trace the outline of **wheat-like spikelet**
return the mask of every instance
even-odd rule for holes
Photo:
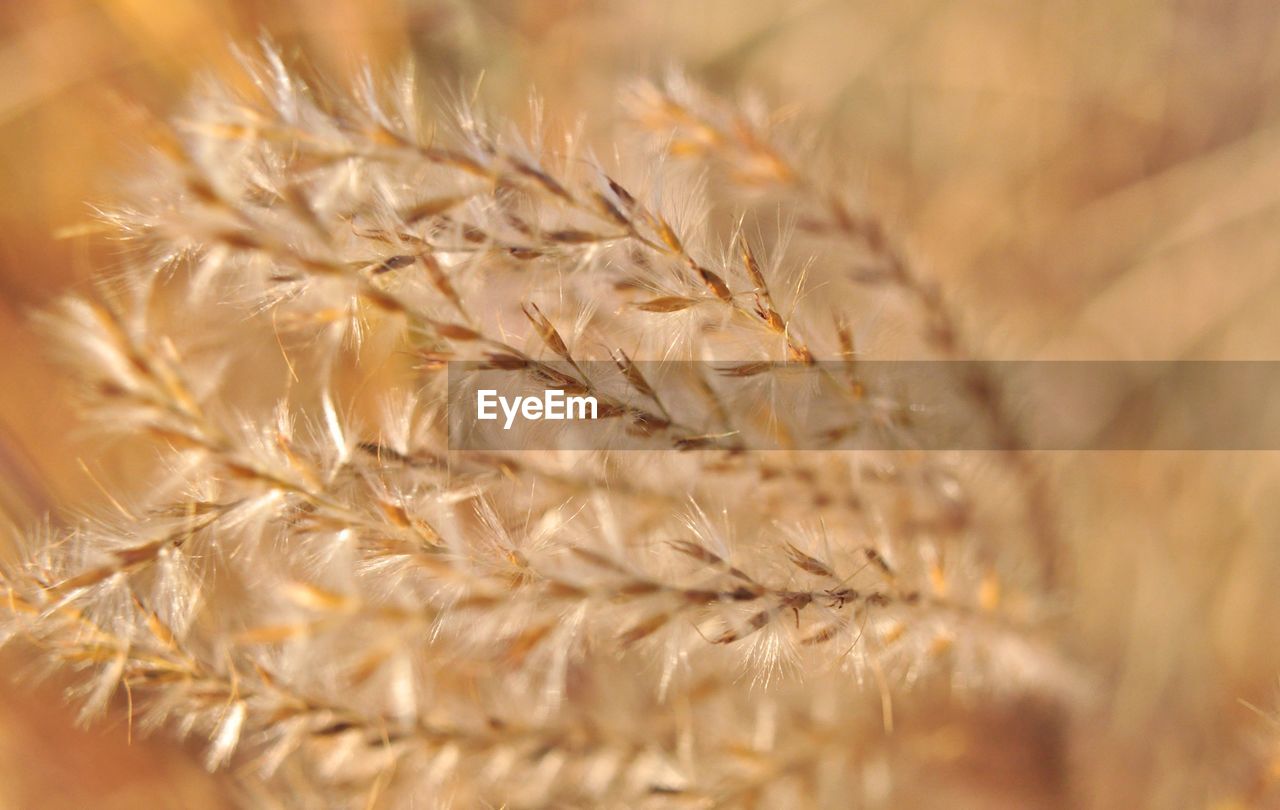
[[[30,537],[27,559],[5,572],[9,628],[83,673],[87,715],[125,694],[131,721],[207,738],[209,767],[234,766],[252,797],[298,806],[850,806],[922,806],[945,795],[997,801],[962,775],[964,760],[995,744],[1026,749],[1028,789],[1059,790],[1063,755],[1052,749],[1088,688],[1058,637],[1049,494],[1018,450],[1016,426],[987,377],[969,380],[970,403],[991,422],[1006,460],[950,453],[747,450],[730,437],[765,430],[784,446],[808,429],[792,395],[779,392],[762,412],[744,412],[725,379],[758,380],[837,360],[831,394],[844,412],[879,418],[886,401],[858,384],[873,298],[905,293],[927,352],[950,360],[968,356],[955,314],[875,218],[860,213],[732,108],[683,88],[640,91],[638,114],[662,147],[605,164],[575,135],[548,145],[537,121],[525,137],[467,111],[431,116],[406,78],[385,93],[370,80],[349,99],[302,84],[269,52],[249,96],[212,86],[156,138],[155,164],[132,205],[104,215],[128,245],[127,267],[48,318],[80,369],[96,424],[160,453],[152,479],[114,492],[113,509],[56,537]],[[450,450],[445,365],[455,359],[528,374],[598,396],[608,419],[649,442],[645,451]],[[706,193],[661,151],[705,156],[731,171],[723,189],[773,187],[798,230],[828,232],[838,247],[808,256],[752,221],[751,200],[740,201],[736,227],[716,233]],[[688,360],[729,370],[696,381],[700,405],[664,400],[651,376]],[[621,390],[593,371],[600,360],[618,369]]]

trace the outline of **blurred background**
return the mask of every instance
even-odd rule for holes
[[[88,473],[110,463],[86,448],[61,375],[29,315],[112,259],[110,250],[84,236],[92,202],[112,202],[141,155],[135,133],[146,114],[173,111],[195,79],[233,69],[232,43],[248,47],[266,32],[291,56],[340,81],[368,63],[377,74],[414,60],[428,84],[447,94],[479,85],[486,107],[519,113],[533,88],[546,100],[549,117],[617,116],[617,83],[678,65],[719,92],[757,91],[790,116],[909,241],[917,258],[948,286],[990,356],[1003,358],[1280,359],[1280,5],[1270,0],[847,0],[692,0],[638,3],[607,0],[335,0],[331,2],[211,0],[31,0],[0,5],[0,497],[5,522],[23,529],[100,497]],[[1055,455],[1060,514],[1074,557],[1076,585],[1068,610],[1081,657],[1115,688],[1071,755],[1100,807],[1173,806],[1179,789],[1217,771],[1257,717],[1240,701],[1275,706],[1280,662],[1274,631],[1280,592],[1280,465],[1274,453]],[[133,736],[120,720],[77,731],[56,677],[37,681],[31,656],[15,646],[0,656],[0,807],[221,807],[232,795],[179,745]]]

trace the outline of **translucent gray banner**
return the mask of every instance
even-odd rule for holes
[[[762,362],[632,362],[620,354],[616,361],[574,362],[496,354],[485,361],[448,364],[450,446],[457,450],[639,450],[719,448],[733,450],[807,450],[830,449],[909,450],[1280,450],[1280,361],[1095,362],[1091,361],[835,361],[810,364]]]

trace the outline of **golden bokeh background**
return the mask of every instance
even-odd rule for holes
[[[616,0],[357,0],[265,2],[234,0],[29,0],[0,6],[0,481],[5,521],[21,528],[100,497],[84,467],[106,476],[112,469],[78,431],[66,384],[29,315],[64,290],[85,287],[93,267],[111,261],[111,249],[82,236],[93,202],[111,202],[142,154],[136,135],[147,114],[173,111],[194,80],[234,68],[233,43],[249,48],[265,32],[292,57],[341,80],[370,64],[377,74],[412,59],[429,84],[445,94],[475,87],[488,107],[518,111],[532,89],[546,100],[549,117],[616,116],[618,81],[679,66],[719,91],[754,90],[813,129],[804,131],[910,242],[917,257],[944,281],[992,357],[1129,359],[1280,359],[1280,4],[1268,0],[849,0],[697,0],[633,3]],[[1173,806],[1180,790],[1219,766],[1230,741],[1256,719],[1242,701],[1274,707],[1280,663],[1273,618],[1280,614],[1280,466],[1275,453],[1099,454],[1054,458],[1064,528],[1075,556],[1077,652],[1116,686],[1072,755],[1097,807]],[[14,646],[3,655],[6,680],[0,694],[0,807],[221,807],[231,802],[230,787],[203,772],[189,750],[157,736],[132,740],[120,714],[87,732],[76,729],[57,676],[38,682],[30,654]]]

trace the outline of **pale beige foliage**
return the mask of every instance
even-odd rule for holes
[[[25,561],[6,572],[7,633],[22,634],[83,675],[85,713],[117,709],[123,692],[134,722],[207,739],[207,767],[234,767],[252,799],[294,806],[997,806],[1020,806],[1060,791],[1067,765],[1058,742],[1092,702],[1095,683],[1056,621],[1066,584],[1057,574],[1053,503],[991,381],[977,373],[969,405],[989,420],[1003,452],[977,457],[940,453],[742,451],[719,440],[757,419],[787,436],[805,428],[789,408],[747,415],[709,379],[705,414],[670,410],[637,364],[716,360],[744,377],[773,374],[771,363],[847,362],[846,409],[868,408],[855,371],[867,345],[957,360],[969,356],[959,317],[890,231],[770,132],[766,115],[702,95],[681,80],[633,92],[629,111],[656,140],[608,164],[578,144],[611,136],[603,121],[580,138],[492,125],[472,110],[424,111],[415,82],[365,83],[349,99],[304,85],[271,52],[252,66],[254,95],[211,86],[155,138],[156,156],[131,206],[104,215],[129,246],[126,269],[103,277],[98,296],[69,299],[50,320],[78,365],[95,425],[159,452],[152,480],[116,495],[115,508],[53,537],[30,537]],[[609,418],[653,442],[649,451],[449,450],[444,364],[462,360],[556,377],[565,387],[599,394]],[[1019,779],[972,781],[963,771],[996,738],[1026,759]],[[717,233],[700,181],[739,201],[737,228]],[[761,192],[796,226],[798,245],[755,221]],[[587,361],[615,362],[630,394],[609,393],[583,369]],[[893,308],[914,331],[877,336],[868,313]],[[714,164],[691,178],[685,159]],[[828,247],[805,253],[815,234]]]

